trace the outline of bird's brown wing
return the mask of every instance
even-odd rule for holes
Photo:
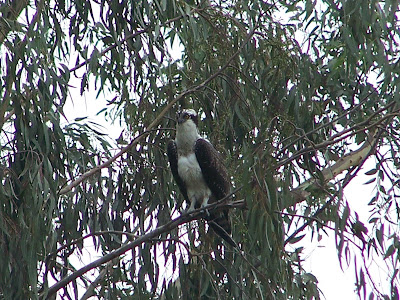
[[[187,191],[186,185],[183,180],[179,175],[178,170],[178,153],[176,144],[174,140],[172,140],[168,143],[167,150],[167,155],[169,160],[171,171],[176,182],[178,186],[186,201],[190,201],[188,196]]]
[[[230,180],[225,167],[218,153],[211,143],[204,139],[198,139],[196,142],[194,151],[199,165],[202,171],[203,177],[207,185],[210,189],[212,193],[212,198],[211,196],[208,203],[212,203],[221,199],[229,195],[231,188]],[[227,210],[217,212],[210,212],[206,219],[211,227],[215,232],[232,246],[237,247],[231,236],[231,226]]]

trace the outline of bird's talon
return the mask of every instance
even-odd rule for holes
[[[195,210],[194,202],[192,202],[188,209],[187,208],[186,213],[190,213]]]

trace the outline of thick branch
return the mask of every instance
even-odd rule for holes
[[[226,197],[218,201],[203,208],[200,208],[188,213],[185,213],[163,225],[158,227],[152,231],[137,238],[133,241],[121,247],[114,251],[109,253],[76,271],[70,275],[64,278],[49,288],[46,297],[49,297],[55,294],[56,292],[87,272],[108,262],[120,256],[126,252],[138,246],[143,243],[150,241],[156,238],[161,234],[169,232],[174,229],[183,224],[202,217],[205,210],[213,210],[217,211],[225,209],[227,207],[232,207],[231,203],[223,203],[233,194],[231,194]],[[243,201],[235,201],[233,206],[243,205]],[[233,193],[237,192],[236,189]]]
[[[364,163],[368,158],[371,153],[375,149],[382,134],[383,129],[379,129],[374,135],[370,144],[369,153],[365,153],[360,161],[357,161],[357,164],[353,166],[348,164],[348,168],[349,172],[346,175],[343,181],[341,188],[332,195],[330,195],[330,199],[321,207],[313,214],[312,218],[310,218],[300,227],[288,237],[285,241],[285,245],[291,241],[294,238],[308,226],[313,222],[315,222],[316,218],[321,213],[330,206],[331,206],[338,194],[342,192],[347,185],[357,174],[361,169]],[[363,151],[362,147],[355,152]],[[317,182],[313,183],[317,185]],[[373,135],[371,133],[370,137]]]
[[[85,293],[82,297],[81,300],[85,300],[90,298],[90,297],[94,295],[94,290],[100,283],[107,273],[111,271],[112,267],[120,261],[116,259],[113,260],[108,262],[106,266],[99,274],[94,281],[90,284]],[[245,206],[245,201],[243,200],[239,200],[237,201],[230,202],[225,205],[224,204],[224,208],[239,208],[243,209]],[[175,241],[181,243],[186,247],[189,252],[187,245],[185,245],[182,241],[178,240]]]
[[[359,149],[351,152],[338,160],[335,164],[325,169],[321,172],[324,182],[328,182],[333,179],[344,171],[348,170],[352,167],[356,166],[366,159],[370,154],[373,149],[372,148],[376,143],[378,137],[370,135],[369,137]],[[310,193],[305,190],[313,185],[320,185],[321,183],[319,179],[311,178],[304,182],[299,186],[291,191],[293,197],[291,202],[288,201],[285,206],[288,207],[303,201],[308,197]]]
[[[94,290],[99,283],[100,285],[100,281],[106,276],[106,274],[110,272],[113,266],[119,262],[119,260],[117,259],[113,259],[115,260],[110,261],[106,266],[99,274],[97,278],[91,283],[85,293],[82,297],[81,300],[86,300],[95,295],[94,292]]]
[[[76,271],[70,275],[64,278],[49,288],[47,296],[48,298],[54,294],[60,289],[64,287],[74,280],[81,276],[87,272],[108,262],[143,243],[155,238],[160,235],[164,233],[168,232],[172,230],[180,225],[200,217],[201,212],[196,213],[191,216],[187,214],[181,216],[171,221],[164,225],[158,227],[154,230],[146,234],[110,253],[105,255],[80,269]]]

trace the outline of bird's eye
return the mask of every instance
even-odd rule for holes
[[[186,118],[184,119],[190,119],[190,115],[188,114],[187,113],[184,117]]]

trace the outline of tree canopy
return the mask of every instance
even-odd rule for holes
[[[287,1],[251,0],[107,0],[48,1],[11,0],[0,3],[0,81],[1,175],[0,200],[0,299],[67,298],[158,299],[320,299],[319,280],[304,267],[303,238],[308,233],[316,244],[328,234],[336,237],[337,263],[353,265],[356,273],[355,292],[361,299],[398,299],[400,242],[399,229],[400,102],[398,1],[354,0]],[[234,185],[232,197],[210,209],[229,208],[233,229],[232,236],[241,250],[228,246],[207,228],[200,209],[192,214],[184,213],[183,198],[173,180],[166,160],[166,143],[174,137],[175,113],[182,108],[192,108],[199,112],[201,130],[223,155]],[[85,97],[98,104],[98,114],[111,126],[121,126],[121,135],[116,141],[109,137],[109,128],[98,126],[86,118],[76,118],[64,108],[72,100],[77,110],[83,105]],[[375,186],[373,199],[344,198],[343,190],[360,172],[369,177],[367,184]],[[379,285],[367,267],[375,258],[385,262],[387,285]],[[370,216],[364,220],[357,214],[355,204],[369,207]],[[362,168],[367,159],[376,165],[371,171]],[[89,255],[90,263],[79,263],[79,259]]]

